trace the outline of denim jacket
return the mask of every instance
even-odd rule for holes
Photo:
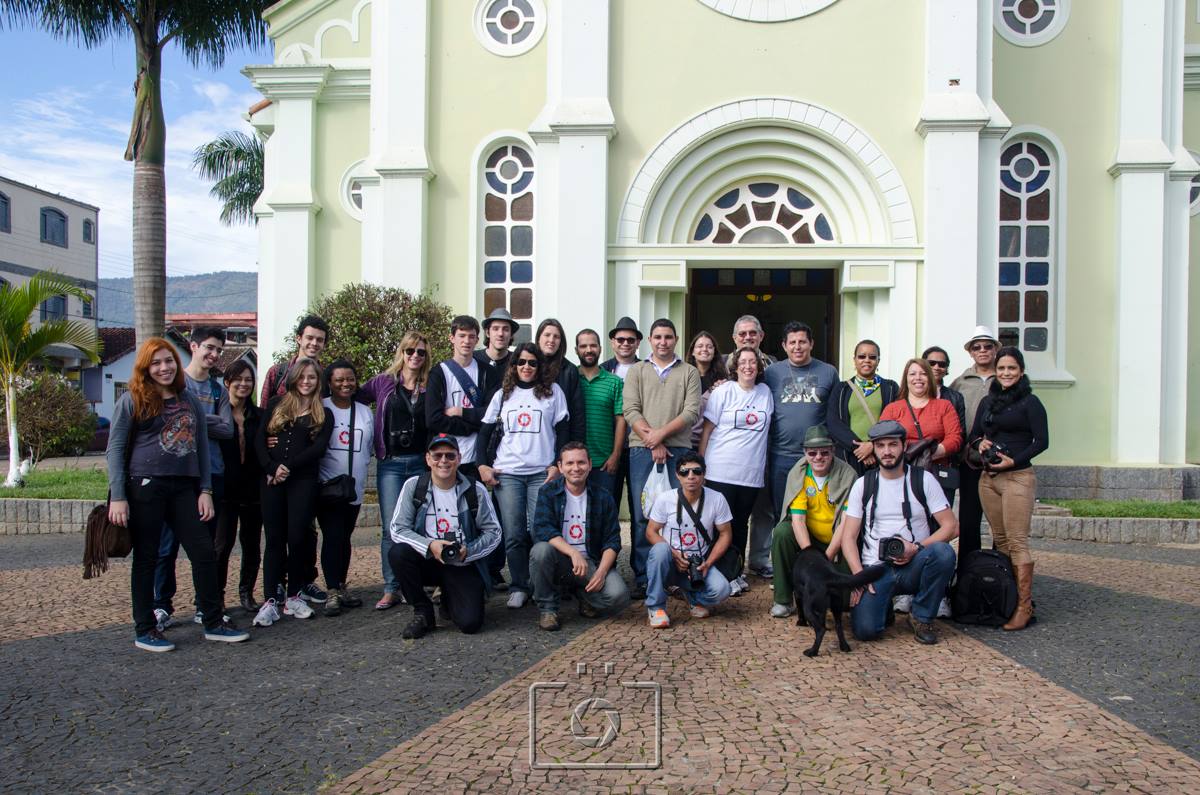
[[[598,564],[605,549],[610,549],[619,554],[621,547],[621,541],[617,510],[614,501],[607,491],[590,482],[587,486],[587,533],[585,542],[589,559]],[[535,541],[546,542],[562,535],[562,526],[566,505],[566,480],[561,476],[542,485],[537,498],[532,533]]]

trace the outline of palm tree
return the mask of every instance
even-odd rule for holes
[[[239,131],[230,131],[195,149],[192,166],[201,177],[214,182],[210,195],[222,201],[221,222],[227,226],[237,223],[256,224],[253,208],[263,188],[264,158],[263,144],[259,138]]]
[[[3,486],[10,487],[20,485],[16,392],[16,381],[31,361],[40,355],[51,345],[64,344],[78,348],[92,363],[99,360],[99,342],[95,328],[83,322],[64,319],[43,321],[36,329],[32,329],[31,316],[43,302],[60,295],[72,295],[82,299],[91,298],[86,292],[64,276],[53,272],[41,272],[21,286],[0,285],[0,378],[4,385],[8,426],[9,472]]]
[[[139,341],[162,332],[164,325],[166,279],[166,193],[164,173],[166,131],[161,92],[163,51],[168,44],[175,41],[192,64],[220,68],[230,48],[262,45],[267,29],[260,15],[272,0],[0,0],[0,20],[43,28],[56,37],[76,41],[90,49],[130,34],[135,45],[137,75],[134,84],[134,110],[125,159],[134,162],[133,207],[133,257],[136,335]]]

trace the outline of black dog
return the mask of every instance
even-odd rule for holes
[[[815,637],[812,647],[804,651],[805,655],[811,657],[817,656],[825,633],[825,618],[827,610],[832,610],[841,652],[848,652],[852,649],[846,640],[842,620],[843,609],[848,609],[850,591],[855,588],[863,587],[880,578],[886,570],[882,564],[865,568],[859,574],[851,576],[837,569],[821,550],[811,546],[800,551],[792,568],[792,582],[798,614],[797,625],[807,624],[813,628]]]

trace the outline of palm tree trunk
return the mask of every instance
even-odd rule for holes
[[[142,42],[138,47],[138,73],[133,123],[125,157],[135,161],[132,207],[135,331],[138,345],[150,336],[162,336],[164,331],[166,234],[165,145],[166,128],[161,95],[161,54],[155,31],[150,34],[152,40]]]
[[[19,450],[19,441],[15,414],[16,398],[16,388],[13,379],[8,378],[5,384],[6,416],[8,427],[9,463],[9,470],[4,485],[8,487],[18,486],[20,482],[19,465],[20,461]]]

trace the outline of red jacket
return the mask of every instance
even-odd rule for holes
[[[921,437],[917,432],[913,416],[914,412],[925,438],[936,438],[945,449],[947,456],[955,455],[963,446],[963,435],[957,412],[951,403],[944,399],[936,398],[931,400],[922,408],[912,407],[912,413],[904,400],[897,400],[887,405],[881,413],[880,420],[896,420],[907,430],[907,443],[917,442]]]

